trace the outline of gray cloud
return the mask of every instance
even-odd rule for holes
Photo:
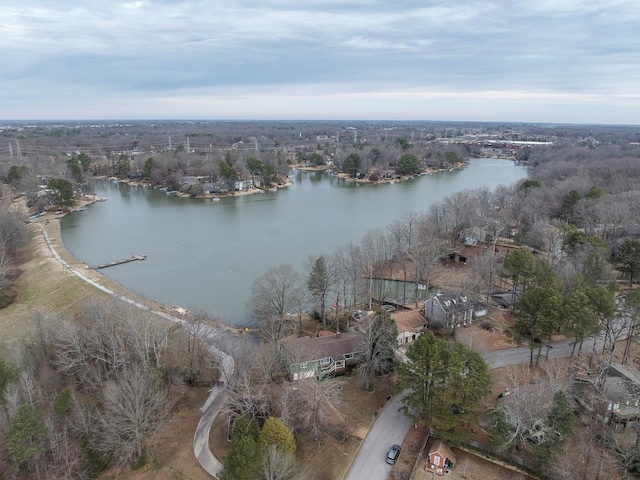
[[[506,120],[544,121],[526,117],[526,109],[551,121],[607,121],[640,123],[640,115],[618,105],[621,97],[638,107],[640,90],[640,34],[636,32],[640,14],[634,1],[558,0],[477,2],[470,0],[453,2],[419,1],[384,2],[370,1],[189,1],[8,0],[0,12],[0,104],[5,105],[0,116],[8,118],[51,116],[115,117],[147,117],[151,114],[168,117],[207,117],[215,104],[221,118],[242,112],[249,117],[271,118],[290,110],[300,118],[318,118],[318,108],[331,119],[352,113],[353,118],[387,118],[389,112],[408,118],[441,118],[482,120],[482,108],[502,106]],[[104,98],[110,98],[109,115],[100,113]],[[242,98],[253,98],[256,110],[254,115]],[[581,116],[575,119],[568,105],[575,105]],[[281,105],[288,100],[296,102],[287,109]],[[584,118],[585,101],[591,117]],[[295,91],[295,97],[281,97]]]

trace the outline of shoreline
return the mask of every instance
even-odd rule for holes
[[[288,179],[272,185],[267,190],[255,187],[244,190],[235,191],[228,193],[216,193],[192,195],[178,191],[172,194],[181,198],[189,198],[203,200],[217,200],[225,198],[234,198],[234,197],[272,192],[289,187],[294,183]],[[105,180],[114,182],[127,184],[133,186],[158,189],[158,187],[146,182],[142,181],[123,179],[119,179],[115,177],[96,177],[95,180]]]
[[[38,222],[29,222],[29,229],[36,235],[43,234],[37,241],[43,247],[45,261],[62,264],[63,271],[68,271],[83,281],[112,297],[181,326],[189,327],[186,319],[172,315],[166,306],[136,294],[77,259],[68,251],[62,239],[59,215],[52,222],[49,218]],[[210,475],[216,477],[222,469],[222,464],[211,452],[209,441],[211,427],[226,398],[227,392],[219,383],[211,387],[207,400],[199,410],[202,414],[193,436],[193,453],[200,466]],[[233,374],[235,367],[235,361],[230,355],[212,345],[207,345],[210,350],[220,358],[220,381],[223,382]],[[243,331],[218,322],[214,325],[205,322],[205,327],[198,335],[205,339],[212,335],[229,332],[242,335]],[[25,204],[19,203],[14,207],[19,213],[24,213]]]
[[[450,172],[455,170],[459,170],[468,166],[468,161],[464,161],[448,169],[444,168],[436,169],[428,167],[420,172],[409,175],[402,175],[394,173],[389,176],[373,181],[369,179],[369,175],[363,178],[352,177],[347,173],[342,172],[334,173],[335,165],[308,166],[298,165],[292,165],[291,168],[302,171],[328,171],[330,175],[334,175],[348,183],[354,183],[368,185],[393,184],[402,182],[426,175],[430,175],[445,172]]]
[[[29,220],[28,227],[34,235],[41,235],[45,232],[50,245],[63,263],[63,268],[68,268],[81,277],[86,277],[93,286],[102,290],[111,292],[122,300],[145,310],[159,314],[163,317],[182,321],[189,320],[189,315],[180,316],[175,314],[171,307],[136,293],[104,274],[73,256],[64,243],[61,230],[60,219],[77,208],[95,203],[96,199],[90,199],[68,212],[58,215],[48,213],[34,220]],[[242,326],[235,326],[220,322],[210,326],[210,327],[237,334],[242,334],[246,329]],[[54,252],[47,248],[46,257],[52,261],[58,261]],[[24,206],[15,201],[13,207],[21,213],[25,212]]]
[[[386,176],[375,181],[371,181],[368,175],[363,178],[355,178],[344,172],[333,172],[337,169],[335,165],[319,165],[315,166],[298,164],[291,165],[289,169],[309,172],[326,171],[348,183],[354,183],[371,185],[388,184],[393,184],[409,180],[423,176],[463,169],[469,164],[467,159],[450,168],[432,168],[428,167],[417,173],[409,175],[402,175],[394,173]],[[272,185],[267,189],[253,187],[245,190],[235,191],[228,193],[204,194],[193,195],[177,191],[172,194],[181,198],[190,198],[204,200],[217,200],[225,198],[233,198],[239,196],[276,192],[281,189],[291,187],[294,183],[288,176],[282,181]],[[105,180],[117,183],[123,183],[133,186],[158,189],[159,188],[145,181],[122,179],[115,177],[96,177],[95,180]],[[97,197],[94,201],[100,201]]]
[[[72,255],[64,243],[62,235],[60,221],[65,215],[101,200],[97,195],[93,194],[78,199],[76,204],[69,211],[56,214],[52,211],[48,212],[40,217],[29,219],[24,197],[16,199],[12,204],[12,208],[20,210],[29,224],[43,224],[51,237],[55,248],[61,252],[61,257],[70,265],[93,280],[112,289],[120,294],[134,298],[140,303],[167,314],[175,315],[175,309],[172,310],[170,305],[165,305],[158,301],[139,294],[127,288],[106,274],[91,268],[96,265],[88,265]],[[235,324],[218,321],[220,327],[236,333],[245,332],[246,327],[253,329],[251,324]],[[176,317],[184,319],[189,317],[176,315]],[[84,213],[77,211],[76,216]],[[463,168],[467,164],[463,164],[458,168]],[[182,305],[182,307],[189,307],[189,305]]]

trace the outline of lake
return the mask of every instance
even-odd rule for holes
[[[166,305],[177,305],[192,309],[203,309],[231,325],[247,325],[246,309],[251,283],[269,268],[288,262],[302,274],[308,257],[331,253],[339,246],[358,242],[368,230],[388,225],[408,211],[426,211],[429,206],[458,191],[486,186],[491,189],[501,184],[508,185],[527,176],[527,168],[508,160],[472,159],[466,168],[419,177],[409,181],[394,184],[360,185],[346,182],[324,172],[292,171],[294,183],[291,187],[270,193],[224,198],[217,202],[175,197],[155,189],[105,181],[96,185],[96,194],[109,200],[91,205],[87,210],[66,215],[61,221],[63,240],[70,252],[86,264],[95,265],[125,258],[135,254],[147,254],[147,259],[101,270],[105,274],[136,293]]]

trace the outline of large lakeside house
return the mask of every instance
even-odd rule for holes
[[[290,381],[317,376],[323,376],[346,370],[350,366],[357,362],[357,357],[361,350],[361,340],[359,335],[354,332],[341,333],[321,332],[318,337],[303,337],[279,342],[278,346]]]

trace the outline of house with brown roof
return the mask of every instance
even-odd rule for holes
[[[444,475],[453,469],[456,462],[456,457],[455,455],[443,440],[435,440],[431,446],[427,458],[427,462],[425,466],[425,470],[428,470],[440,475]]]
[[[417,339],[420,334],[424,332],[427,327],[427,319],[417,310],[404,310],[395,312],[391,315],[392,319],[396,322],[398,331],[398,346],[400,346],[412,343]]]
[[[313,337],[303,337],[280,342],[279,347],[290,381],[317,376],[324,376],[345,370],[347,366],[355,364],[358,356],[362,349],[362,343],[361,336],[355,332],[339,333],[325,332],[328,333]]]

